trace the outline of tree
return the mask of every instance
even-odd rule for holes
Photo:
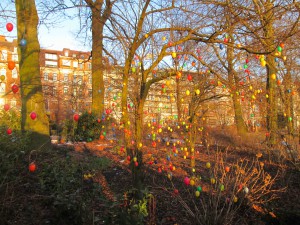
[[[261,56],[262,66],[266,66],[266,89],[268,97],[267,100],[267,128],[269,132],[268,139],[269,144],[273,145],[277,142],[278,130],[278,93],[276,89],[277,85],[276,84],[278,69],[275,62],[276,58],[282,57],[280,43],[290,38],[299,31],[298,27],[300,15],[299,10],[299,2],[292,1],[284,1],[262,0],[264,1],[250,0],[252,1],[234,2],[230,3],[229,12],[234,16],[235,20],[240,21],[240,25],[237,29],[240,35],[244,37],[247,42],[241,44],[245,45],[238,48],[254,54],[260,54]],[[283,19],[287,23],[282,23]]]
[[[24,0],[16,0],[15,3],[17,19],[17,26],[19,49],[18,47],[20,80],[21,87],[20,88],[22,104],[21,115],[21,129],[24,131],[28,131],[32,132],[33,146],[37,147],[46,142],[49,141],[49,121],[45,109],[44,97],[42,90],[42,85],[40,77],[40,72],[39,57],[40,47],[37,34],[37,28],[39,20],[34,0],[22,1]],[[35,120],[34,116],[36,112],[37,117]]]
[[[105,90],[103,77],[103,73],[105,69],[105,65],[103,63],[103,49],[104,31],[104,27],[106,22],[109,18],[112,12],[112,7],[116,1],[109,0],[103,1],[105,0],[98,0],[94,1],[90,0],[84,0],[87,4],[91,11],[91,18],[92,22],[91,26],[92,32],[92,88],[92,111],[100,117],[104,111],[104,98]]]

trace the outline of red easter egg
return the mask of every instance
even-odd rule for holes
[[[31,112],[30,114],[30,118],[33,120],[35,120],[37,118],[37,114],[35,112]]]
[[[9,127],[6,132],[7,132],[8,135],[11,135],[12,133],[12,131]]]
[[[191,184],[190,183],[190,179],[187,177],[184,178],[184,183],[187,185]]]
[[[11,23],[7,23],[6,26],[7,31],[11,32],[13,29],[13,24]]]
[[[29,170],[30,172],[34,172],[36,169],[36,164],[33,162],[29,164]]]
[[[178,189],[174,189],[174,191],[173,191],[175,195],[178,195],[179,193]]]
[[[188,80],[191,81],[192,81],[192,75],[189,74],[187,77]]]
[[[136,167],[138,166],[138,162],[137,161],[135,162],[134,163]]]
[[[130,155],[127,156],[127,161],[130,161],[131,159]]]
[[[15,63],[13,61],[9,61],[8,64],[8,68],[9,70],[13,70],[15,67]]]
[[[4,106],[4,110],[7,111],[10,109],[10,105],[9,104],[5,104]]]
[[[12,89],[13,93],[17,93],[19,89],[18,85],[14,84],[13,86],[12,84]]]
[[[230,167],[228,166],[226,166],[225,169],[226,172],[229,172],[230,171]]]
[[[74,114],[73,119],[75,120],[73,121],[78,121],[79,119],[79,115],[78,114]]]

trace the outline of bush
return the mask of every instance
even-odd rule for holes
[[[194,186],[192,193],[190,188],[187,190],[189,194],[194,196],[193,205],[184,200],[185,196],[178,195],[178,201],[198,225],[221,225],[243,224],[243,216],[247,209],[255,208],[261,210],[261,212],[268,212],[268,203],[276,198],[276,193],[285,191],[282,189],[277,189],[273,187],[278,177],[279,172],[273,175],[273,176],[264,170],[264,163],[259,160],[260,155],[252,161],[242,159],[232,164],[225,162],[225,158],[222,153],[217,153],[216,162],[213,166],[210,162],[206,165],[206,174],[200,177],[196,175],[185,179],[190,181],[191,186]],[[203,188],[205,191],[201,192]]]
[[[78,121],[77,127],[75,130],[75,140],[78,141],[92,141],[99,138],[100,136],[102,124],[101,125],[100,121],[94,113],[92,113],[84,112],[80,117]]]

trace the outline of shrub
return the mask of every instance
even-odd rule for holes
[[[264,212],[268,211],[268,203],[276,198],[276,193],[285,191],[282,189],[277,189],[273,187],[278,178],[279,172],[272,176],[264,170],[264,163],[259,161],[259,156],[252,161],[242,159],[233,164],[226,163],[223,154],[217,152],[216,163],[213,165],[206,165],[206,174],[201,177],[193,176],[189,179],[196,183],[193,188],[195,193],[191,193],[191,189],[188,189],[189,194],[194,195],[193,205],[189,204],[184,198],[185,196],[177,195],[179,202],[190,216],[191,216],[197,225],[223,225],[242,224],[243,214],[244,209],[256,208]],[[201,192],[203,188],[205,191]]]
[[[101,129],[102,125],[100,122],[100,121],[94,113],[92,113],[84,112],[80,117],[78,121],[77,127],[75,130],[75,140],[80,141],[91,141],[96,139],[100,137]]]

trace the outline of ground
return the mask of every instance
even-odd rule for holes
[[[300,188],[299,171],[291,163],[287,161],[279,163],[270,162],[269,157],[265,150],[257,147],[254,149],[245,149],[235,148],[227,143],[226,147],[216,144],[211,146],[207,149],[200,145],[196,150],[196,171],[194,174],[189,164],[189,159],[183,159],[180,146],[176,146],[179,150],[178,154],[174,154],[172,145],[168,146],[164,143],[159,143],[154,149],[150,142],[143,146],[146,179],[145,177],[145,182],[148,187],[155,197],[156,204],[155,209],[148,221],[156,221],[157,224],[192,224],[193,219],[182,206],[173,190],[178,190],[181,196],[193,194],[193,188],[185,186],[183,181],[185,177],[191,177],[197,174],[201,174],[202,178],[206,176],[207,172],[206,163],[214,164],[216,152],[223,152],[227,159],[227,163],[232,166],[237,159],[256,159],[259,155],[259,159],[264,165],[264,170],[273,176],[280,170],[280,174],[274,185],[274,189],[283,190],[276,193],[277,199],[263,207],[254,204],[252,208],[247,209],[246,217],[243,221],[244,224],[296,224],[300,217],[300,203],[297,198]],[[76,152],[83,152],[87,150],[100,157],[107,157],[114,162],[110,167],[102,172],[106,181],[109,192],[108,198],[113,198],[114,193],[124,193],[130,189],[131,181],[131,174],[128,166],[129,162],[126,158],[125,152],[121,152],[123,148],[110,141],[102,140],[90,143],[76,143],[74,147]],[[205,183],[200,180],[195,179],[197,183],[201,185],[204,192],[210,188]],[[170,165],[175,166],[175,170],[170,169]],[[192,200],[198,201],[193,195]],[[190,201],[189,197],[184,200]],[[173,177],[170,179],[170,173]]]

